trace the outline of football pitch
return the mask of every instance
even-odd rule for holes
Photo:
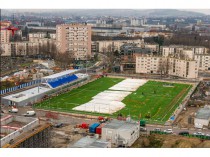
[[[163,123],[167,121],[183,99],[186,95],[192,86],[188,84],[181,84],[173,83],[169,85],[169,83],[153,81],[149,81],[140,87],[129,95],[122,101],[125,105],[127,106],[112,115],[116,117],[120,112],[124,116],[130,115],[134,119],[145,119],[151,122]],[[42,103],[36,105],[37,108],[49,109],[52,110],[88,114],[94,114],[96,113],[87,112],[75,111],[71,109],[75,107],[81,105],[90,101],[92,97],[103,91],[108,89],[118,83],[124,79],[117,78],[113,78],[105,77],[96,80],[80,87],[72,90],[67,93],[65,93],[42,102]],[[96,114],[99,115],[105,115],[103,114]]]
[[[76,89],[71,90],[70,92],[66,93],[60,95],[47,100],[41,103],[36,105],[37,108],[49,109],[67,111],[71,111],[73,112],[72,108],[83,104],[91,100],[93,96],[94,96],[103,91],[122,81],[124,79],[116,78],[112,78],[104,77],[99,79],[98,79],[93,82],[91,82]]]
[[[124,115],[130,115],[135,118],[147,119],[148,121],[159,122],[165,122],[169,119],[171,115],[178,106],[179,104],[187,94],[190,89],[191,89],[192,85],[186,84],[181,84],[173,83],[171,87],[168,83],[164,82],[148,81],[148,82],[139,88],[134,92],[126,97],[123,101],[126,105],[127,106],[120,111],[118,111]]]

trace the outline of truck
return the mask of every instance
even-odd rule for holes
[[[36,115],[35,111],[27,111],[25,115],[24,113],[23,116],[35,116]]]

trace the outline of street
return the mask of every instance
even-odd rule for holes
[[[186,131],[190,133],[188,134],[192,134],[196,132],[201,132],[205,134],[209,134],[210,136],[210,130],[208,129],[195,129],[181,128],[169,126],[153,125],[148,124],[146,127],[147,129],[147,133],[150,134],[148,133],[156,128],[160,128],[162,132],[163,131],[167,129],[171,129],[173,130],[173,134],[179,135],[178,134],[180,133],[178,132]]]

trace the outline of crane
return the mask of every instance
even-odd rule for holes
[[[12,31],[12,36],[14,36],[15,31],[19,30],[19,29],[13,26],[8,26],[10,27],[2,28],[0,29],[3,30],[8,30]]]

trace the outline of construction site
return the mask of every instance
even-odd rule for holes
[[[47,123],[41,123],[39,119],[37,118],[26,117],[24,118],[20,116],[17,116],[5,114],[1,114],[1,147],[4,148],[46,148],[50,147],[50,142],[51,134],[50,129],[51,131],[51,124]]]

